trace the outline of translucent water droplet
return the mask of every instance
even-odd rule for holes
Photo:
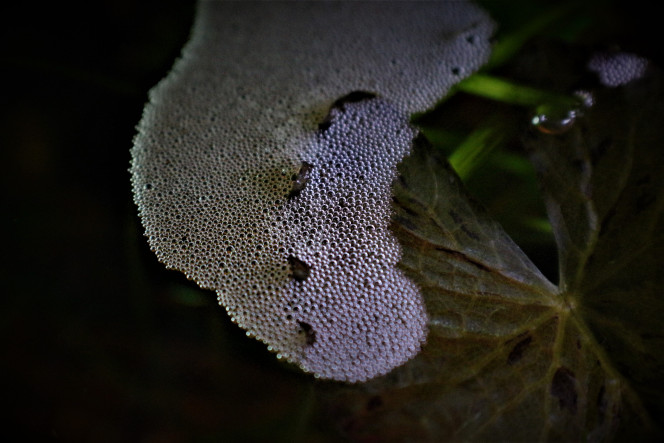
[[[573,94],[577,102],[568,104],[547,104],[539,106],[531,120],[531,124],[537,128],[540,132],[547,134],[556,135],[564,133],[571,128],[579,117],[583,116],[584,112],[593,105],[594,101],[592,94],[586,91],[577,91]]]
[[[542,133],[555,135],[564,133],[572,127],[575,121],[577,116],[575,112],[572,110],[562,115],[550,112],[546,113],[539,113],[532,118],[531,123]]]

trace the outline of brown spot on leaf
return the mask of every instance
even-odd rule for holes
[[[306,344],[310,346],[314,344],[316,341],[316,333],[312,326],[309,324],[305,322],[301,321],[297,321],[301,329],[301,330],[305,335],[306,340]]]
[[[318,127],[319,132],[325,132],[331,125],[335,116],[335,110],[345,111],[345,104],[352,103],[375,98],[377,96],[375,93],[358,90],[350,93],[337,99],[330,108],[329,112],[319,124]]]
[[[347,103],[353,103],[374,98],[378,95],[374,93],[360,90],[355,90],[346,95],[341,97],[334,102],[332,106],[334,108],[343,108],[343,105]]]
[[[307,162],[303,162],[298,173],[292,177],[292,188],[290,192],[288,197],[291,198],[297,196],[303,190],[310,178],[311,172],[314,166]]]
[[[376,396],[372,396],[368,401],[366,407],[367,411],[372,411],[377,409],[383,405],[383,401],[381,397],[378,395],[374,395]]]
[[[305,281],[309,277],[310,271],[310,266],[301,260],[293,256],[289,256],[288,259],[291,269],[293,278],[298,281]]]
[[[331,114],[328,113],[324,118],[318,125],[318,131],[322,133],[326,131],[331,126],[333,118]]]
[[[510,366],[516,363],[522,358],[524,352],[528,347],[532,341],[532,336],[529,335],[519,341],[513,348],[508,356],[507,362]]]
[[[563,409],[568,409],[573,414],[575,414],[577,410],[577,400],[576,379],[573,371],[565,367],[559,367],[555,373],[552,381],[550,391],[552,395],[558,399],[560,408]]]

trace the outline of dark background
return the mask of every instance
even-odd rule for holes
[[[143,239],[129,185],[129,149],[149,91],[169,70],[189,35],[195,8],[193,1],[104,1],[73,5],[65,2],[29,3],[2,12],[2,116],[0,123],[2,172],[3,290],[0,320],[4,340],[0,351],[2,403],[10,410],[2,433],[26,442],[32,438],[61,441],[171,441],[288,435],[288,421],[300,399],[297,383],[303,376],[291,370],[274,370],[280,364],[260,345],[231,324],[212,293],[200,293],[178,273],[168,271],[156,261]]]
[[[65,2],[29,3],[0,11],[2,91],[0,95],[0,139],[3,263],[0,272],[3,283],[0,325],[3,338],[0,354],[1,399],[10,412],[3,433],[24,441],[33,437],[57,441],[187,441],[205,439],[287,439],[302,434],[310,409],[310,378],[284,366],[230,322],[212,294],[200,292],[180,274],[165,270],[146,246],[132,200],[128,174],[130,146],[149,90],[167,73],[188,37],[195,10],[194,1],[104,1],[73,5]],[[654,16],[631,1],[614,15],[616,36],[660,61]]]

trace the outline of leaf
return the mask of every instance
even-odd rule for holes
[[[530,140],[533,161],[539,171],[560,252],[562,275],[560,289],[547,281],[494,221],[470,199],[440,153],[420,141],[400,167],[401,179],[394,187],[394,230],[403,245],[402,265],[408,276],[420,285],[428,308],[430,330],[427,344],[420,355],[388,375],[359,386],[318,385],[322,414],[346,436],[361,440],[492,440],[582,440],[602,441],[614,437],[655,438],[660,432],[653,423],[662,416],[662,294],[662,225],[662,176],[661,125],[654,125],[651,117],[662,115],[662,99],[647,99],[654,85],[641,85],[642,89],[619,91],[600,97],[586,119],[563,137],[537,136]]]
[[[664,110],[661,78],[659,74],[623,88],[602,91],[596,98],[596,104],[577,128],[562,137],[540,137],[531,141],[533,162],[538,169],[544,186],[547,206],[560,252],[561,286],[562,296],[584,322],[605,354],[604,358],[618,372],[626,399],[637,395],[645,408],[658,418],[664,417],[664,406],[661,399],[664,394],[664,330],[660,316],[664,309],[662,263],[664,256],[664,226],[662,216],[664,205],[664,152],[662,148],[664,133],[658,119]]]

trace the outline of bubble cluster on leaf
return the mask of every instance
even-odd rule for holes
[[[604,86],[615,87],[623,85],[640,78],[644,75],[648,66],[648,59],[634,54],[623,52],[598,52],[592,56],[588,63],[588,69],[594,72],[598,75],[600,81]]]
[[[132,151],[132,181],[136,203],[152,250],[167,267],[181,271],[204,288],[214,289],[233,321],[284,358],[321,377],[356,382],[383,374],[415,355],[426,337],[426,313],[418,289],[396,267],[401,250],[388,230],[391,213],[390,185],[396,175],[396,165],[408,152],[416,131],[408,125],[408,113],[430,107],[459,77],[458,72],[471,73],[487,59],[492,25],[487,16],[469,3],[436,4],[298,3],[282,4],[202,1],[192,39],[172,73],[152,91]]]

